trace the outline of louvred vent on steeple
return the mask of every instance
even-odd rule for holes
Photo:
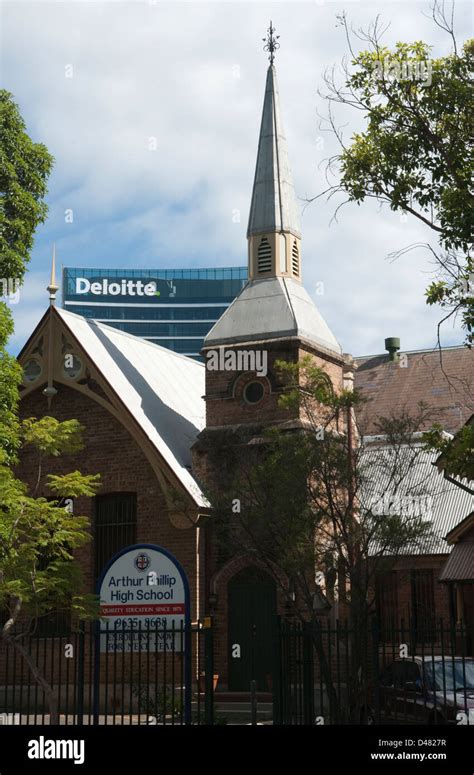
[[[270,272],[272,268],[272,253],[271,246],[267,238],[263,237],[261,241],[258,249],[257,262],[258,266],[257,267],[259,274]]]
[[[299,277],[300,273],[299,256],[299,252],[296,240],[294,240],[292,250],[292,271],[293,275]]]

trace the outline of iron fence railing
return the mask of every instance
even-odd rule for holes
[[[339,621],[334,626],[325,620],[305,623],[279,620],[275,640],[274,691],[273,723],[286,724],[447,724],[474,725],[474,628],[444,626],[442,621],[430,626],[429,636],[419,628],[402,622],[399,628],[381,636],[375,619],[364,632],[358,633]]]
[[[155,629],[138,624],[132,627],[100,628],[97,623],[84,623],[68,632],[18,635],[15,644],[0,641],[0,724],[121,725],[156,725],[215,724],[214,702],[223,703],[226,694],[214,695],[213,627],[210,619],[187,626]],[[344,623],[323,620],[301,623],[276,619],[273,653],[268,653],[268,673],[272,676],[273,724],[447,724],[474,725],[474,631],[463,626],[453,628],[440,622],[430,628],[430,641],[419,629],[402,622],[398,629],[382,635],[375,620],[359,634]]]
[[[82,623],[67,633],[41,630],[39,634],[19,634],[13,643],[0,641],[0,723],[41,724],[47,723],[116,725],[143,724],[177,725],[189,723],[201,724],[213,722],[212,678],[213,674],[212,628],[207,621],[159,629],[141,626],[109,628],[93,622]]]

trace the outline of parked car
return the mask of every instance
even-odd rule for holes
[[[398,659],[385,666],[380,674],[378,686],[380,715],[381,719],[396,723],[443,724],[474,723],[474,658],[431,656],[417,656],[407,659]],[[368,702],[363,719],[370,724],[376,722],[373,709]]]

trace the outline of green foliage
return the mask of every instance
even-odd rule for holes
[[[361,394],[354,390],[342,390],[337,393],[335,392],[330,378],[326,371],[314,364],[310,355],[302,357],[298,363],[293,363],[282,360],[275,361],[275,370],[282,377],[286,387],[279,401],[280,406],[289,409],[299,407],[305,399],[320,406],[330,410],[328,415],[331,419],[334,412],[350,407],[354,408],[361,405],[365,400]]]
[[[424,439],[428,448],[436,451],[440,453],[441,457],[440,463],[448,475],[474,481],[474,423],[464,425],[453,439],[446,438],[442,427],[438,424],[434,424],[430,430],[424,434]]]
[[[352,56],[350,67],[345,67],[345,85],[341,88],[327,77],[329,92],[326,96],[330,101],[355,107],[364,115],[366,128],[352,136],[351,141],[336,158],[340,173],[340,183],[330,189],[346,191],[349,200],[360,204],[369,197],[387,202],[392,210],[409,213],[419,219],[436,233],[439,246],[438,253],[428,246],[435,257],[439,276],[427,289],[425,301],[461,314],[467,344],[473,342],[474,320],[473,262],[471,252],[474,203],[471,184],[474,154],[470,128],[472,124],[472,77],[474,54],[474,40],[468,40],[459,52],[453,44],[453,51],[446,56],[434,58],[429,45],[421,41],[398,43],[391,49],[381,45],[378,22],[361,38],[369,44],[368,49],[355,53],[351,48],[348,24],[344,13],[340,20],[345,29]],[[448,32],[453,33],[439,4],[435,4],[433,16],[436,23]]]
[[[18,400],[18,387],[22,378],[22,371],[17,361],[7,352],[6,345],[13,330],[13,324],[10,312],[5,304],[0,301],[0,462],[14,463],[19,445],[19,426],[16,411]]]
[[[94,497],[100,483],[100,475],[83,475],[78,470],[60,476],[51,474],[47,474],[47,485],[50,490],[56,494],[64,498],[69,497],[73,498],[81,496]]]
[[[24,121],[10,93],[3,89],[0,92],[0,277],[22,281],[33,244],[33,236],[37,226],[45,221],[47,213],[47,206],[43,200],[47,192],[47,181],[53,165],[53,158],[43,144],[34,143],[26,132]]]
[[[352,200],[359,202],[372,195],[388,198],[392,210],[416,210],[435,226],[431,216],[434,210],[443,246],[468,251],[471,239],[473,201],[470,186],[473,162],[473,152],[468,130],[472,105],[471,79],[473,62],[473,42],[469,41],[459,57],[454,54],[432,60],[430,47],[421,41],[411,44],[400,43],[391,51],[384,47],[359,53],[352,62],[355,72],[348,78],[347,86],[357,93],[367,112],[367,130],[352,137],[352,145],[341,154],[342,184]],[[401,76],[390,78],[390,72],[398,72]],[[426,78],[415,77],[424,73]]]
[[[83,428],[77,420],[71,420],[60,422],[51,416],[46,416],[38,420],[35,418],[29,418],[23,421],[21,427],[22,435],[25,446],[32,445],[38,449],[42,454],[49,455],[57,457],[61,454],[72,454],[79,451],[83,448],[82,435]]]
[[[90,541],[88,518],[72,513],[62,505],[62,497],[93,497],[99,486],[99,475],[83,475],[76,471],[62,475],[48,474],[45,481],[38,482],[60,498],[51,501],[43,497],[32,497],[25,484],[16,478],[10,466],[3,462],[0,467],[0,606],[6,608],[15,623],[22,622],[28,628],[37,618],[49,613],[67,609],[79,616],[92,616],[96,608],[93,596],[81,593],[81,569],[73,560],[73,551]],[[81,447],[82,426],[76,421],[60,422],[49,416],[39,420],[29,419],[22,422],[23,443],[36,449],[39,455],[48,459],[77,452]]]
[[[394,558],[409,545],[419,545],[431,532],[431,525],[422,514],[400,513],[377,514],[371,498],[375,491],[377,508],[386,491],[399,493],[418,461],[422,448],[413,438],[426,416],[427,408],[420,404],[418,415],[379,418],[378,430],[388,438],[387,447],[369,451],[359,442],[353,411],[362,399],[355,392],[334,390],[326,372],[315,366],[311,359],[304,359],[298,364],[279,364],[279,371],[286,376],[287,392],[282,393],[280,405],[293,410],[297,405],[302,422],[297,431],[288,429],[286,424],[265,430],[248,429],[249,437],[224,438],[210,452],[210,468],[219,470],[220,486],[207,494],[213,506],[213,522],[220,545],[221,560],[238,553],[255,556],[279,582],[279,571],[292,581],[298,597],[298,614],[313,615],[314,577],[315,569],[324,573],[327,579],[342,573],[348,581],[353,607],[367,608],[370,584],[380,563],[384,563],[387,557]],[[382,473],[382,495],[373,489],[373,483],[379,481]],[[353,434],[347,434],[349,417]],[[248,443],[257,437],[259,443]]]
[[[155,690],[151,690],[149,684],[142,684],[137,677],[132,685],[133,695],[137,698],[139,714],[146,714],[147,718],[147,723],[152,724],[162,723],[168,718],[180,718],[181,708],[181,699],[178,694],[175,694],[170,686],[164,685],[157,686]]]

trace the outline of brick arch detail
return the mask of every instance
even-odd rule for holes
[[[268,566],[252,554],[242,554],[233,558],[225,564],[213,574],[210,580],[210,591],[211,595],[217,595],[219,587],[226,587],[231,578],[236,575],[242,570],[247,567],[256,567],[268,573],[269,573]],[[288,582],[286,575],[276,565],[272,563],[272,567],[275,575],[280,579],[281,584],[286,586]]]

